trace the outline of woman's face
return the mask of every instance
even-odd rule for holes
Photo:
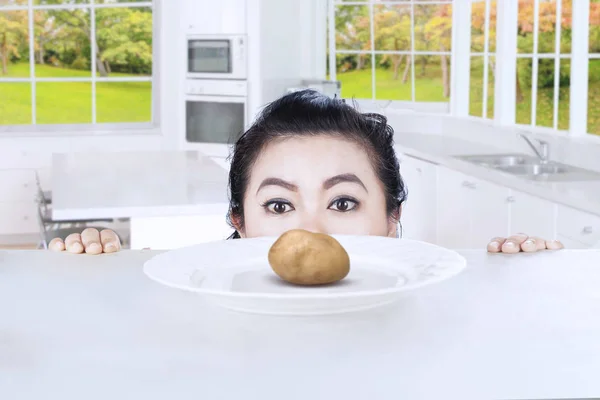
[[[241,237],[278,236],[288,230],[298,228],[320,233],[361,235],[396,236],[396,222],[387,216],[383,185],[377,177],[366,152],[359,145],[346,140],[325,136],[283,139],[271,143],[263,151],[252,168],[244,202],[245,229],[240,232]]]

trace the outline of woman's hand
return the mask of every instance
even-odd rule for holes
[[[94,255],[104,253],[113,253],[121,250],[121,244],[119,239],[115,232],[106,228],[100,232],[94,228],[86,228],[79,234],[77,233],[71,234],[64,239],[58,238],[52,239],[48,246],[49,250],[54,251],[65,251],[76,254],[85,253]]]
[[[564,247],[560,241],[556,240],[547,241],[538,237],[530,237],[524,234],[516,234],[507,238],[497,237],[492,239],[487,246],[487,251],[491,253],[505,253],[534,252],[545,249],[554,250],[558,250],[564,248]]]

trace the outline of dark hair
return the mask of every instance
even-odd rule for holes
[[[244,225],[244,208],[243,203],[252,167],[263,148],[275,139],[302,136],[313,136],[326,135],[346,139],[363,145],[369,156],[376,173],[385,188],[386,207],[388,215],[398,218],[399,208],[406,198],[406,189],[400,174],[398,161],[393,145],[393,129],[388,124],[385,116],[374,113],[361,113],[341,99],[329,97],[313,90],[308,89],[290,93],[267,105],[250,128],[240,136],[234,145],[229,176],[229,184],[230,204],[227,221],[235,230],[234,219],[243,229]],[[239,232],[235,231],[229,238],[240,238]]]

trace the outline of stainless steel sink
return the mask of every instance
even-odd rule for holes
[[[538,158],[522,154],[496,154],[492,155],[477,155],[457,156],[456,158],[462,159],[469,162],[483,166],[496,167],[532,164],[539,162]]]
[[[527,164],[523,165],[501,166],[495,167],[499,170],[517,175],[530,175],[559,174],[563,174],[571,172],[571,170],[562,166],[552,163],[554,164]]]
[[[537,181],[559,182],[580,181],[600,180],[600,173],[564,164],[549,161],[545,163],[538,158],[523,154],[497,154],[495,155],[478,155],[456,156],[456,158],[484,167],[490,168],[505,173],[521,177],[528,180]]]

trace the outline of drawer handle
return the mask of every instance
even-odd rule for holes
[[[592,234],[593,232],[593,227],[591,226],[587,226],[583,228],[582,233],[585,234]]]
[[[515,201],[515,200],[514,196],[510,196],[506,198],[506,202],[509,203],[514,203]]]
[[[476,185],[474,183],[466,181],[465,180],[462,184],[462,186],[467,188],[474,189],[476,188]]]

